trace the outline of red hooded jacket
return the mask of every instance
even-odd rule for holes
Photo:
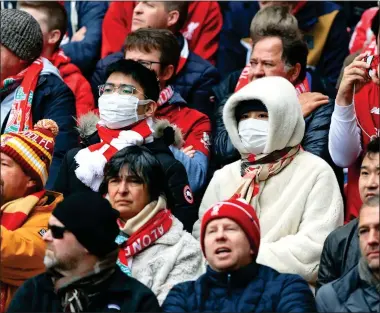
[[[215,62],[216,52],[218,49],[219,34],[222,28],[223,20],[219,4],[215,1],[193,1],[189,4],[188,17],[187,21],[181,32],[189,43],[190,50],[198,55],[214,64]],[[127,36],[131,32],[131,27],[133,12],[136,2],[130,1],[112,1],[103,21],[102,32],[102,40],[101,57],[103,58],[110,54],[121,50]]]

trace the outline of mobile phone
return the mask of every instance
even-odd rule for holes
[[[379,62],[379,56],[377,55],[369,55],[364,58],[364,61],[371,66],[368,69],[368,74],[371,78],[378,70]]]

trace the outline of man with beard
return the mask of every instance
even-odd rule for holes
[[[361,255],[359,262],[353,269],[339,279],[325,285],[318,291],[316,299],[318,312],[378,312],[380,304],[380,300],[379,296],[380,288],[379,243],[379,197],[375,195],[362,205],[359,215],[358,228],[359,244]]]
[[[44,262],[48,271],[29,280],[19,289],[10,305],[8,312],[83,312],[115,310],[125,312],[159,312],[160,308],[156,298],[150,290],[136,280],[122,273],[116,264],[118,249],[115,239],[119,231],[117,220],[119,214],[100,194],[90,191],[88,192],[72,194],[57,206],[49,220],[48,229],[43,238],[47,244]]]

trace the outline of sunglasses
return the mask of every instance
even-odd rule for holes
[[[68,230],[64,227],[62,227],[54,225],[48,225],[48,228],[51,232],[53,238],[58,239],[62,239],[64,236],[64,232]]]

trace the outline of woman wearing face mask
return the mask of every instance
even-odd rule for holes
[[[104,85],[99,86],[99,117],[94,114],[88,114],[81,117],[78,128],[84,148],[78,148],[68,151],[62,163],[60,172],[55,184],[55,190],[63,193],[65,197],[71,193],[89,190],[97,191],[103,179],[103,172],[106,162],[118,151],[128,146],[146,146],[157,158],[163,168],[169,184],[168,201],[173,213],[184,225],[185,229],[190,230],[196,218],[197,210],[193,206],[193,200],[185,168],[180,162],[175,159],[169,148],[171,144],[180,148],[183,142],[180,132],[171,127],[168,121],[159,121],[154,118],[160,90],[155,73],[137,62],[123,59],[111,64],[107,70],[107,80]]]
[[[223,119],[232,142],[242,156],[240,160],[228,165],[216,172],[207,189],[199,210],[199,218],[201,219],[205,210],[214,203],[233,196],[245,198],[255,209],[260,221],[262,242],[257,259],[258,263],[269,266],[282,273],[299,274],[311,284],[315,282],[320,257],[324,241],[328,234],[343,223],[343,203],[336,178],[330,166],[320,158],[303,150],[300,144],[304,135],[305,124],[295,89],[287,79],[279,77],[265,77],[252,82],[230,97],[224,108]],[[193,235],[199,239],[199,220],[194,226]]]

